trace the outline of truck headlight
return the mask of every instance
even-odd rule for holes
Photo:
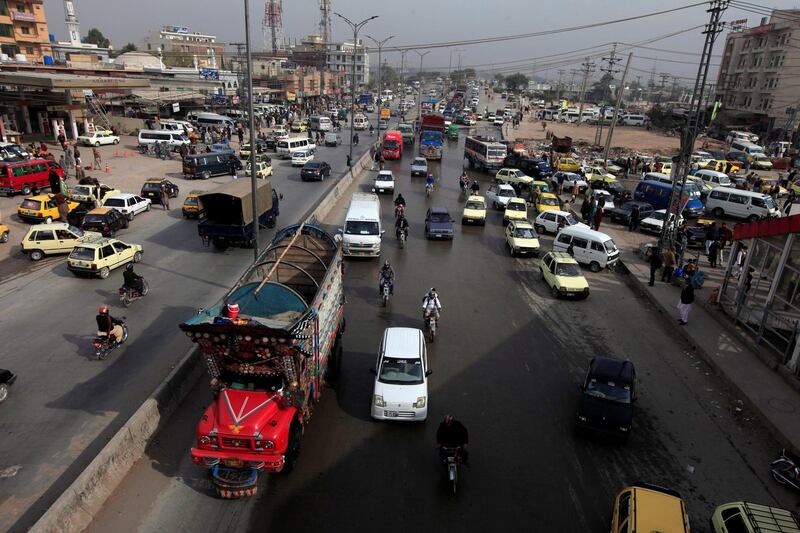
[[[418,397],[416,401],[413,405],[416,408],[424,408],[426,404],[426,397],[424,396],[420,396],[422,397]]]
[[[386,404],[382,396],[383,395],[374,395],[374,405],[377,407],[384,407],[387,405]]]
[[[265,439],[256,439],[255,442],[255,447],[258,449],[271,449],[275,447],[275,445],[273,441]]]
[[[210,446],[212,442],[212,440],[210,436],[206,435],[202,435],[198,440],[200,446]]]

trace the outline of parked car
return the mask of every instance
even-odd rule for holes
[[[134,216],[145,211],[149,211],[152,203],[150,199],[128,193],[119,194],[105,197],[102,203],[102,207],[110,207],[119,211],[129,219],[127,220],[133,220]]]
[[[323,181],[326,177],[330,177],[331,171],[330,165],[324,161],[310,161],[305,164],[301,170],[301,180],[304,181],[314,180],[319,181]]]
[[[178,196],[179,192],[179,187],[169,180],[162,178],[153,178],[145,181],[141,190],[141,197],[150,199],[151,203],[161,203],[161,190],[166,189],[169,198],[174,198]]]
[[[654,210],[650,204],[644,202],[634,201],[629,201],[618,207],[609,210],[610,218],[614,222],[626,225],[630,223],[630,217],[634,207],[639,206],[639,222],[650,216]]]
[[[422,157],[415,157],[411,164],[411,177],[420,176],[426,177],[428,173],[428,167],[427,160]]]
[[[141,261],[143,250],[139,244],[127,244],[114,238],[102,238],[87,242],[75,247],[68,257],[67,268],[77,276],[84,275],[89,275],[107,278],[112,270],[128,263]]]
[[[576,414],[576,423],[580,429],[588,429],[626,438],[628,437],[632,428],[633,408],[636,397],[636,375],[634,364],[630,361],[598,356],[591,360],[581,388],[581,394]]]
[[[113,237],[121,229],[127,229],[129,226],[129,219],[119,211],[110,207],[98,207],[87,212],[83,218],[81,225],[81,229],[88,231],[93,231],[101,234],[105,237]]]
[[[392,327],[385,330],[376,365],[372,371],[376,376],[373,388],[371,416],[377,420],[423,421],[427,418],[428,404],[427,378],[431,373],[428,367],[425,339],[422,330],[402,327]]]
[[[118,136],[96,131],[96,132],[83,135],[77,138],[77,142],[81,145],[98,147],[102,145],[115,145],[119,143],[120,139]]]
[[[445,207],[434,207],[428,209],[426,214],[424,234],[426,239],[447,239],[452,240],[454,236],[454,221]]]
[[[531,224],[527,220],[521,221],[514,220],[509,222],[505,229],[506,244],[512,257],[519,255],[538,255],[540,247],[538,235]]]
[[[541,278],[550,289],[553,297],[573,297],[579,299],[585,299],[589,294],[589,288],[588,283],[582,273],[579,265],[573,257],[565,252],[552,251],[545,254],[539,264]]]
[[[121,193],[122,191],[103,184],[97,185],[79,185],[69,186],[69,198],[89,207],[93,207],[98,204],[107,196]]]
[[[23,238],[21,242],[22,253],[27,255],[33,261],[39,261],[47,255],[68,254],[77,245],[87,240],[100,237],[99,233],[84,231],[67,223],[59,222],[55,223],[32,226]]]

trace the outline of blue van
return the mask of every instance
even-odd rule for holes
[[[633,195],[633,200],[650,203],[655,210],[663,209],[667,209],[672,191],[672,184],[651,180],[644,180],[639,183],[636,188]],[[684,189],[689,199],[682,213],[684,217],[699,217],[704,211],[704,206],[701,200],[700,193],[695,185],[687,181]]]

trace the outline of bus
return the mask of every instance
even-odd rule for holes
[[[385,133],[382,148],[382,154],[385,159],[399,159],[402,157],[403,147],[403,141],[401,131],[392,130]]]
[[[468,161],[471,168],[479,168],[487,171],[501,169],[507,153],[507,149],[505,145],[485,136],[467,136],[465,142],[465,147],[464,156]]]

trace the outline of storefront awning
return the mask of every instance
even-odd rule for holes
[[[791,215],[793,216],[737,224],[734,229],[734,240],[753,238],[759,238],[780,235],[786,235],[792,233],[800,233],[800,215]]]
[[[6,85],[23,86],[31,88],[40,88],[52,90],[89,90],[150,88],[150,83],[149,79],[139,78],[96,76],[91,76],[46,72],[0,71],[0,85]]]

